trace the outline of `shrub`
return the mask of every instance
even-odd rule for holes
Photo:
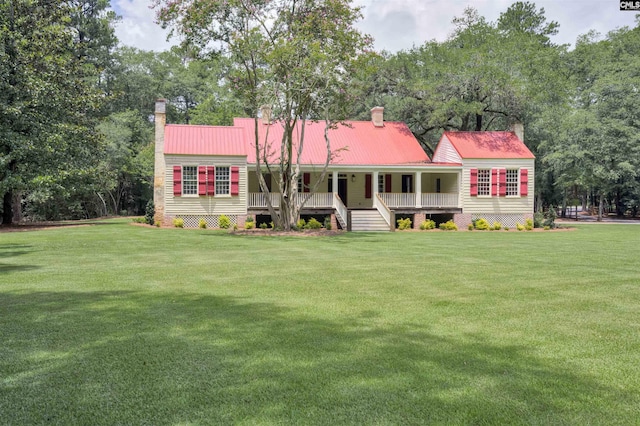
[[[136,217],[131,220],[135,223],[146,224],[147,222],[146,217]]]
[[[482,218],[475,220],[475,228],[479,230],[489,230],[490,228],[490,226],[487,220],[483,218]]]
[[[436,222],[430,219],[428,219],[421,222],[420,227],[421,230],[428,230],[435,229],[436,224],[434,223]]]
[[[322,228],[322,224],[317,220],[315,218],[312,218],[306,223],[305,228],[306,229],[311,229],[315,230],[320,229]]]
[[[154,202],[151,198],[147,203],[145,209],[145,216],[144,218],[147,224],[152,225],[154,224],[155,208]]]
[[[220,215],[219,220],[219,228],[223,229],[227,229],[231,226],[231,222],[229,218],[225,215]]]
[[[398,219],[397,222],[399,231],[400,230],[404,230],[411,229],[412,223],[411,219],[409,218],[406,218],[402,219]]]
[[[184,226],[184,220],[181,218],[175,218],[174,220],[173,218],[173,223],[174,227],[181,228],[185,227]]]
[[[260,229],[267,229],[268,227],[267,223],[264,222],[259,225]]]
[[[325,229],[327,230],[331,230],[332,228],[331,220],[331,216],[326,216],[324,219],[324,224],[323,224]]]
[[[541,212],[538,212],[534,213],[534,228],[541,228],[543,225],[544,218],[544,214]]]
[[[302,230],[305,228],[306,222],[304,219],[300,218],[296,223],[296,230]]]
[[[159,221],[155,221],[154,224],[156,227],[160,227],[161,226],[161,222]]]
[[[516,229],[519,231],[523,231],[525,228],[525,226],[519,223],[516,223]]]
[[[204,229],[208,228],[207,227],[207,223],[205,219],[204,218],[200,218],[199,221],[199,228]]]
[[[533,230],[534,226],[533,226],[534,224],[532,219],[526,219],[525,224],[525,229],[529,231]]]
[[[492,228],[494,230],[500,230],[502,227],[501,223],[499,222],[494,222]]]
[[[551,229],[550,226],[546,226],[546,224],[543,229],[546,230],[550,230]]]
[[[244,226],[244,227],[246,230],[253,229],[255,228],[255,224],[252,219],[251,221],[247,220],[246,220]]]
[[[457,231],[458,229],[457,225],[452,221],[454,220],[450,220],[448,221],[439,225],[439,229],[447,231]]]
[[[544,219],[543,226],[551,228],[555,228],[555,219],[557,218],[557,214],[555,209],[553,206],[549,206],[548,210],[547,211],[544,215]]]
[[[473,223],[469,223],[468,225],[468,229],[469,231],[473,231],[474,229],[474,225]]]
[[[247,216],[245,220],[245,224],[247,222],[251,222],[253,223],[254,221],[254,217],[252,216]]]
[[[504,227],[504,229],[503,227],[504,231],[509,231],[509,227]]]

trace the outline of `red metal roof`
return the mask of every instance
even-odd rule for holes
[[[165,131],[164,154],[204,155],[241,156],[247,156],[248,146],[245,140],[245,134],[243,129],[234,127],[222,126],[180,125],[165,125]]]
[[[330,164],[347,165],[389,165],[429,163],[429,158],[409,129],[404,123],[394,122],[385,122],[383,127],[375,127],[371,121],[350,121],[329,130],[328,134],[332,151],[335,155]],[[327,154],[324,133],[325,126],[324,122],[317,122],[307,121],[305,126],[304,147],[300,164],[323,164]],[[258,127],[261,144],[266,140],[274,147],[275,155],[279,155],[279,149],[284,127],[278,122],[266,125],[259,122]],[[248,163],[255,163],[254,135],[254,119],[248,118],[235,118],[234,125],[245,129],[247,143],[250,147],[247,159]],[[295,131],[293,146],[297,146],[299,132]]]
[[[534,159],[535,157],[522,141],[513,132],[485,131],[483,132],[444,132],[443,137],[447,138],[462,158],[487,159]]]

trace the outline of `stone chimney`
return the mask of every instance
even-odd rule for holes
[[[164,222],[165,198],[164,194],[166,166],[164,155],[164,146],[166,115],[166,99],[158,99],[155,104],[155,144],[154,181],[153,196],[155,208],[155,212],[154,221]]]
[[[384,108],[378,106],[371,109],[371,119],[375,127],[384,127],[384,121],[383,116]]]
[[[271,124],[271,119],[272,111],[271,107],[267,105],[264,105],[260,108],[262,120],[263,125],[267,125]]]
[[[516,122],[512,124],[511,129],[522,142],[524,142],[524,126],[521,122],[517,121]]]

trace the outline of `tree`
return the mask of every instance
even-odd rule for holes
[[[227,76],[237,97],[241,100],[245,113],[254,118],[255,128],[256,175],[263,193],[269,192],[263,176],[263,167],[277,172],[280,209],[276,210],[271,204],[270,197],[266,197],[269,210],[276,226],[287,230],[294,227],[299,215],[299,210],[315,191],[318,182],[302,200],[298,199],[297,184],[300,173],[299,160],[304,149],[304,131],[307,120],[321,120],[325,122],[326,160],[321,169],[323,179],[331,159],[335,154],[330,147],[329,130],[346,116],[347,102],[346,91],[356,59],[371,45],[371,41],[353,27],[353,23],[361,17],[360,10],[351,6],[349,0],[235,0],[200,2],[185,0],[156,0],[156,6],[160,7],[158,16],[163,25],[171,25],[184,39],[184,44],[199,51],[202,55],[215,54],[227,57],[231,65]],[[258,111],[261,105],[269,105],[274,125],[283,126],[283,138],[275,147],[266,140],[258,140]]]
[[[10,0],[0,3],[0,193],[2,197],[3,224],[13,223],[15,212],[19,220],[23,192],[40,187],[57,187],[65,180],[84,175],[94,164],[95,153],[99,151],[99,139],[94,130],[95,112],[102,99],[92,82],[95,78],[95,68],[86,66],[86,61],[76,55],[73,32],[69,25],[72,11],[67,3],[60,0]]]

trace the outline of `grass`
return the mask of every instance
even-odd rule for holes
[[[117,219],[92,226],[0,234],[0,424],[511,424],[636,424],[640,416],[640,285],[639,253],[640,225],[587,225],[570,232],[353,233],[335,237],[275,237],[234,236],[216,231],[144,228]]]

